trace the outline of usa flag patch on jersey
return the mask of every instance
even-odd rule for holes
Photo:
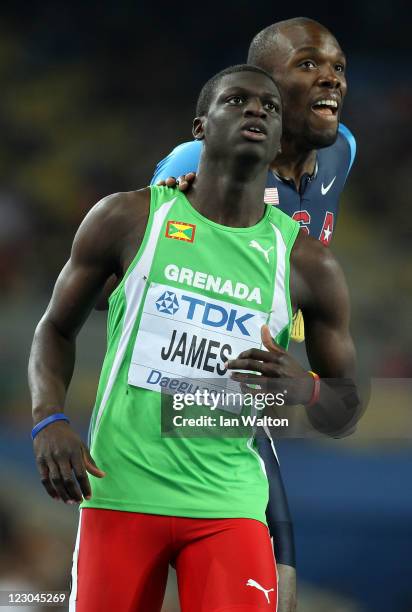
[[[264,201],[266,204],[279,205],[279,199],[278,190],[275,186],[274,188],[266,188],[264,194]]]

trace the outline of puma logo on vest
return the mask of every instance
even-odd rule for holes
[[[249,246],[253,248],[254,248],[263,253],[265,259],[269,264],[269,255],[270,251],[274,249],[274,246],[272,246],[268,249],[266,250],[260,245],[258,241],[254,240],[250,241]]]

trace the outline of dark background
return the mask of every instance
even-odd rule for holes
[[[0,12],[0,330],[0,486],[0,588],[66,588],[77,517],[76,511],[47,499],[37,478],[31,455],[29,402],[26,380],[26,361],[34,327],[46,305],[57,274],[67,258],[75,230],[90,206],[107,193],[135,189],[149,183],[155,164],[177,144],[191,138],[191,123],[198,91],[207,78],[228,65],[245,61],[249,42],[256,32],[277,20],[302,15],[319,20],[335,34],[347,56],[349,90],[342,120],[357,137],[358,155],[341,201],[341,213],[333,245],[349,280],[353,306],[353,331],[359,354],[360,371],[375,378],[411,378],[412,368],[410,305],[412,284],[411,229],[412,156],[410,148],[412,95],[410,19],[406,3],[350,1],[340,5],[287,3],[287,10],[274,3],[255,1],[189,3],[87,2],[5,3]],[[387,441],[384,426],[368,439],[317,443],[300,441],[281,442],[279,453],[296,527],[301,612],[411,611],[412,605],[410,546],[412,534],[411,447],[399,416],[396,391],[384,399],[396,433]],[[67,408],[76,427],[85,433],[105,344],[105,314],[94,313],[80,338],[77,367]],[[174,591],[171,587],[165,610],[175,610]]]

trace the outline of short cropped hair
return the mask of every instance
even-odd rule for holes
[[[227,68],[219,72],[209,79],[202,88],[197,101],[196,110],[196,117],[205,116],[208,112],[211,104],[215,95],[216,90],[222,78],[228,75],[240,72],[253,72],[264,75],[274,83],[277,88],[277,84],[271,75],[263,69],[253,65],[247,64],[239,64]]]
[[[278,50],[278,43],[279,35],[290,27],[296,27],[314,24],[326,31],[330,31],[324,26],[315,20],[305,17],[297,17],[277,22],[268,26],[256,34],[249,47],[247,62],[251,64],[261,67],[266,70],[273,70],[273,61],[270,55]]]

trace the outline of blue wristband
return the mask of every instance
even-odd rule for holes
[[[31,435],[33,441],[39,432],[50,424],[56,421],[63,420],[70,423],[69,418],[63,413],[57,413],[45,418],[38,423],[32,430]]]

